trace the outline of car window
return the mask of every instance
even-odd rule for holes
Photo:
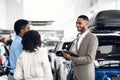
[[[113,44],[109,45],[102,45],[98,47],[96,58],[98,60],[100,68],[101,67],[110,67],[108,68],[113,67],[120,67],[120,44],[119,46],[118,42],[113,42]]]
[[[104,46],[99,46],[98,48],[98,52],[99,50],[101,54],[107,54],[113,51],[112,50],[113,45],[102,45]]]

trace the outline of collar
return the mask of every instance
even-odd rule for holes
[[[21,39],[22,39],[22,37],[18,35],[16,35],[16,38]]]
[[[87,31],[81,34],[81,37],[84,37],[89,31],[88,29]]]

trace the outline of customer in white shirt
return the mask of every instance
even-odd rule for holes
[[[22,39],[23,49],[24,50],[21,54],[17,60],[17,63],[14,75],[14,78],[17,80],[53,80],[53,78],[50,65],[48,58],[47,52],[48,51],[44,48],[39,47],[41,46],[41,40],[40,36],[38,32],[33,30],[31,30],[26,33],[25,34]]]

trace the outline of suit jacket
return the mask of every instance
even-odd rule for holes
[[[95,80],[95,71],[94,62],[96,54],[96,51],[98,47],[98,41],[97,37],[90,32],[89,31],[83,39],[79,48],[79,50],[76,50],[78,54],[79,57],[72,57],[71,59],[74,66],[74,73],[73,76],[74,74],[73,78],[75,78],[72,80]]]

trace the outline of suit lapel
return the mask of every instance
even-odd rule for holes
[[[84,42],[86,42],[87,39],[90,34],[90,32],[88,32],[85,36],[81,42],[81,44],[78,51],[80,51],[81,48]]]

